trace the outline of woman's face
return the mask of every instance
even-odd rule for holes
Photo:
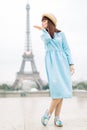
[[[47,29],[48,25],[48,20],[43,20],[42,23],[42,27],[46,29]]]

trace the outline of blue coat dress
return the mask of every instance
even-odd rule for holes
[[[50,90],[50,94],[53,99],[62,98],[68,98],[72,97],[72,84],[70,68],[70,64],[73,64],[73,61],[72,61],[70,49],[64,34],[63,32],[56,33],[55,31],[54,36],[54,38],[52,39],[48,32],[44,29],[42,31],[41,39],[44,41],[46,53],[45,56],[45,64],[46,70],[48,81],[49,86]]]

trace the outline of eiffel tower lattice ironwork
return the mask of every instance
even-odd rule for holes
[[[13,82],[13,87],[16,87],[17,89],[17,87],[22,85],[24,79],[25,80],[29,80],[34,81],[37,85],[40,91],[43,87],[43,82],[40,77],[39,75],[39,71],[38,73],[34,60],[34,57],[32,52],[30,38],[30,32],[29,17],[29,12],[30,8],[29,4],[26,5],[27,15],[27,32],[26,30],[27,37],[26,48],[24,53],[23,56],[22,64],[21,65],[19,73],[18,71],[17,74],[16,79],[14,83]],[[24,72],[25,64],[26,62],[30,62],[31,64],[32,71],[30,72]]]

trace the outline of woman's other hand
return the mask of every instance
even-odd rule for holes
[[[75,72],[75,70],[74,65],[70,65],[70,69],[72,76]]]

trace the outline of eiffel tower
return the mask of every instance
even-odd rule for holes
[[[29,13],[30,7],[28,3],[27,3],[26,7],[27,13],[27,29],[26,33],[27,37],[26,48],[23,55],[23,58],[19,72],[17,72],[17,74],[15,82],[13,83],[13,87],[16,88],[20,88],[22,86],[23,82],[23,80],[29,80],[34,81],[37,85],[39,90],[42,90],[43,86],[43,82],[40,77],[39,75],[39,71],[38,73],[34,60],[34,57],[32,52],[30,40],[30,33],[29,29],[30,31],[29,20]],[[31,72],[24,72],[24,70],[26,62],[29,62],[31,66],[32,70]]]

